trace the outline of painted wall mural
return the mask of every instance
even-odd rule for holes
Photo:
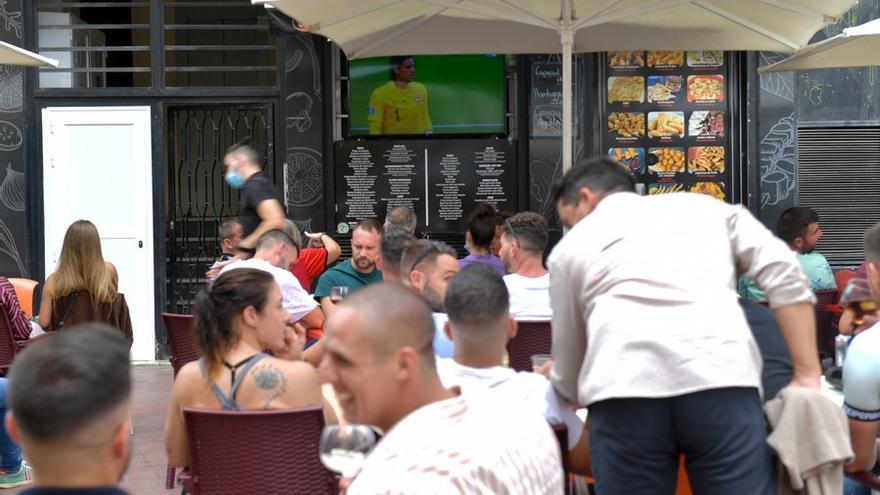
[[[791,72],[763,74],[760,78],[758,133],[760,141],[759,192],[759,218],[767,226],[773,230],[780,214],[787,208],[796,205],[796,155],[797,127],[795,117],[795,76]],[[760,66],[768,65],[783,59],[789,55],[773,52],[760,52],[758,58]]]
[[[0,275],[10,277],[28,276],[30,259],[27,241],[27,219],[26,172],[29,167],[36,167],[40,164],[29,162],[25,153],[23,128],[25,112],[24,83],[25,70],[37,71],[14,66],[0,65]],[[23,33],[22,0],[0,0],[0,40],[19,46],[23,46]]]
[[[303,230],[325,230],[324,194],[323,121],[321,67],[319,55],[323,46],[322,38],[303,33],[287,33],[282,35],[283,53],[287,54],[284,64],[284,80],[282,88],[285,93],[284,103],[286,152],[283,156],[284,190],[288,217],[295,219],[309,219],[298,223]]]

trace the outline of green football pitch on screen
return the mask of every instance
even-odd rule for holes
[[[426,88],[429,112],[434,134],[501,134],[506,133],[504,55],[434,55],[414,56],[415,68],[414,81],[423,84]],[[349,67],[350,87],[349,102],[350,134],[356,136],[369,134],[368,129],[369,101],[372,91],[390,81],[389,56],[350,61]]]

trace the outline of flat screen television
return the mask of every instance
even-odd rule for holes
[[[505,59],[503,55],[486,54],[482,55],[426,55],[371,58],[351,61],[349,65],[349,134],[354,137],[373,136],[473,135],[502,134],[507,132],[505,96]]]

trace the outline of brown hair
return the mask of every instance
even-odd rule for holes
[[[238,341],[239,335],[233,327],[235,316],[240,314],[243,309],[252,306],[258,311],[262,311],[265,306],[270,286],[276,282],[271,274],[255,269],[241,268],[226,272],[216,279],[211,286],[200,291],[195,297],[195,339],[205,359],[207,376],[210,376],[214,369],[223,362],[225,352]]]
[[[75,292],[87,291],[96,309],[100,303],[113,302],[117,296],[117,282],[111,270],[106,266],[102,253],[99,234],[94,224],[87,220],[78,220],[69,226],[65,234],[59,259],[55,272],[46,281],[54,298],[60,298]]]

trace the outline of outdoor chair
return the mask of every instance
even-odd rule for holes
[[[190,361],[194,361],[200,358],[200,353],[195,344],[193,332],[194,319],[191,315],[162,312],[161,316],[166,329],[166,340],[171,349],[171,355],[169,359],[175,377],[181,368]],[[174,487],[175,468],[168,464],[166,475],[166,490]]]
[[[844,475],[857,483],[874,491],[880,490],[880,478],[878,478],[876,474],[870,471],[863,471],[855,473],[849,473],[844,470]]]
[[[518,321],[518,330],[516,336],[508,341],[507,346],[507,350],[509,358],[509,367],[517,371],[532,371],[531,356],[535,354],[551,354],[551,330],[550,321]]]
[[[161,314],[166,330],[166,338],[171,350],[171,355],[169,359],[172,366],[175,378],[181,368],[190,361],[194,361],[200,359],[200,351],[196,346],[193,333],[194,329],[194,317],[190,315],[170,313],[163,312]]]
[[[28,318],[33,318],[35,311],[39,307],[34,305],[35,294],[38,293],[37,288],[39,285],[38,281],[22,278],[8,278],[14,289],[21,308],[26,314]]]
[[[12,329],[5,311],[0,310],[0,376],[6,376],[9,369],[16,354],[20,348],[19,344],[15,341],[12,333]]]
[[[178,481],[189,494],[236,495],[247,493],[272,493],[326,495],[336,494],[337,488],[336,476],[324,467],[319,458],[319,443],[324,424],[322,406],[289,410],[232,411],[186,408],[184,412],[190,455],[190,465],[178,475]]]
[[[556,437],[560,450],[562,463],[563,477],[565,484],[565,495],[573,495],[574,491],[571,476],[569,455],[568,434],[568,427],[563,423],[550,423]]]
[[[837,333],[836,328],[839,317],[839,313],[835,314],[834,306],[836,306],[838,301],[839,293],[835,288],[831,290],[817,291],[815,293],[817,300],[814,308],[815,312],[817,344],[819,352],[821,358],[833,358],[835,355],[835,348],[834,339]]]

